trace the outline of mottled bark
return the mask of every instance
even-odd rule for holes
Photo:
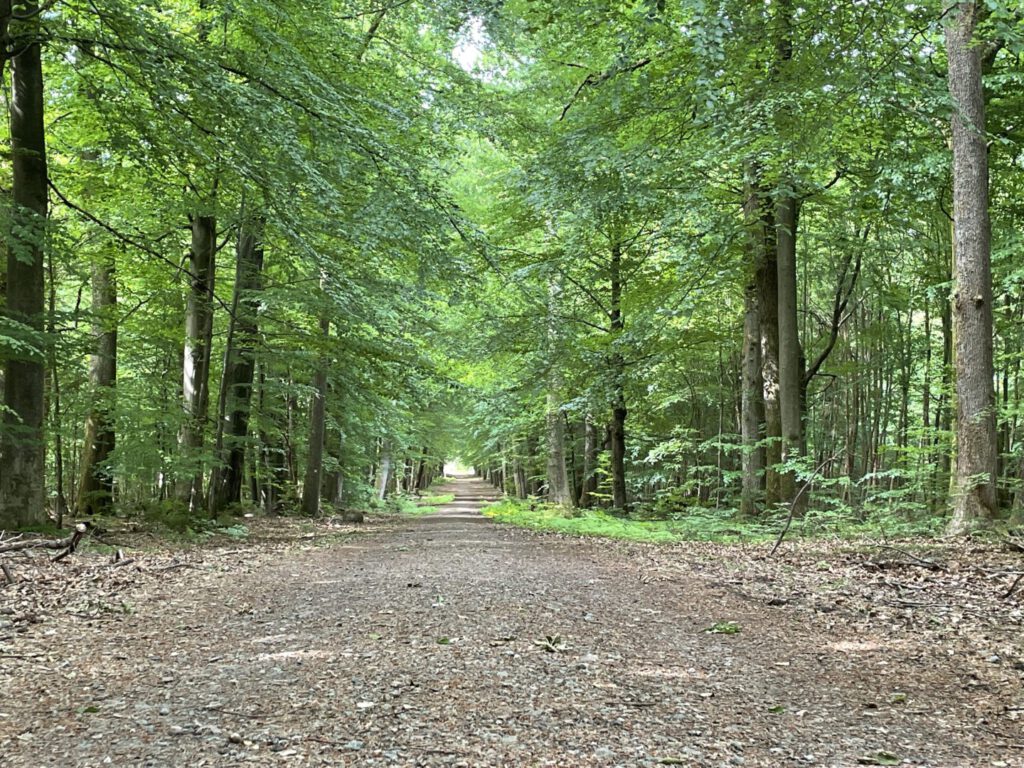
[[[782,462],[799,461],[802,445],[803,357],[799,335],[798,317],[796,240],[797,232],[797,200],[788,192],[783,192],[778,198],[776,206],[777,240],[779,362],[779,408],[782,437]],[[797,494],[796,472],[791,470],[781,473],[780,480],[781,501],[796,505],[798,514],[806,505],[807,494]]]
[[[594,495],[598,485],[596,472],[599,452],[599,446],[598,429],[592,417],[588,414],[585,418],[584,425],[584,449],[581,491],[578,503],[580,507],[591,507],[594,503]]]
[[[548,324],[547,337],[549,370],[547,384],[546,415],[547,461],[546,465],[547,485],[547,500],[553,504],[572,506],[574,501],[572,492],[570,488],[566,463],[565,442],[565,424],[559,396],[561,385],[558,367],[555,361],[558,359],[559,329],[557,315],[560,287],[556,279],[551,279],[548,288]]]
[[[90,360],[89,379],[92,402],[86,420],[77,501],[78,514],[94,514],[106,512],[112,504],[113,476],[106,464],[115,446],[115,433],[112,418],[117,368],[117,304],[115,264],[112,258],[92,264],[92,299],[94,350]]]
[[[763,496],[765,451],[761,439],[761,426],[764,419],[764,399],[761,363],[760,324],[756,287],[750,284],[745,291],[745,302],[741,394],[742,485],[741,496],[741,514],[749,516],[756,514]]]
[[[982,10],[982,3],[959,2],[951,5],[945,27],[949,91],[953,107],[952,124],[954,245],[954,294],[953,301],[957,406],[956,423],[956,465],[953,483],[953,513],[949,527],[950,533],[964,533],[996,512],[996,432],[993,351],[993,300],[990,258],[989,180],[985,125],[981,54],[975,32]]]
[[[392,470],[392,461],[390,441],[386,440],[382,440],[380,445],[376,479],[376,498],[381,501],[385,499]]]
[[[216,466],[211,478],[211,512],[214,516],[231,504],[240,504],[243,480],[258,338],[258,309],[264,254],[261,241],[262,222],[249,222],[240,230],[236,250],[236,271],[219,400],[216,451],[221,463]]]
[[[313,378],[307,463],[304,477],[301,507],[303,514],[316,517],[320,510],[320,499],[324,446],[326,430],[326,408],[328,360],[324,358],[319,362]],[[329,333],[330,324],[328,318],[323,318],[320,323],[321,332],[325,340]]]
[[[179,485],[178,496],[193,510],[201,504],[203,491],[203,472],[200,463],[200,456],[204,444],[209,405],[209,376],[210,368],[216,245],[216,222],[213,216],[192,216],[191,225],[192,240],[188,258],[189,288],[186,299],[182,389],[184,416],[179,436],[179,448],[188,463],[193,466],[190,476]]]
[[[768,508],[774,507],[782,498],[780,478],[777,468],[782,459],[782,431],[779,401],[779,336],[778,313],[778,281],[775,233],[770,206],[763,196],[759,195],[765,245],[760,253],[762,257],[755,272],[755,281],[759,313],[764,414],[765,462],[765,503]]]
[[[612,352],[609,359],[610,371],[612,379],[612,417],[609,425],[611,438],[611,469],[612,503],[614,509],[621,511],[628,511],[628,499],[626,485],[625,462],[626,447],[625,426],[628,413],[625,396],[625,359],[618,348],[624,328],[624,320],[622,308],[623,279],[622,274],[622,255],[621,246],[617,243],[611,248],[610,273],[610,292],[609,315],[612,338]]]

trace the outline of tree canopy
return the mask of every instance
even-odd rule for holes
[[[4,307],[0,338],[5,406],[0,456],[0,528],[38,523],[67,514],[179,514],[194,520],[257,508],[271,515],[363,506],[426,488],[449,461],[462,460],[510,495],[625,515],[772,522],[799,515],[819,529],[849,525],[955,532],[1024,515],[1024,322],[1022,110],[1024,14],[1009,0],[837,3],[820,0],[452,3],[202,0],[91,2],[0,2],[6,124],[0,172]]]

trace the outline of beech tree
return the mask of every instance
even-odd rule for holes
[[[5,409],[0,445],[0,522],[8,527],[76,514],[133,515],[195,531],[242,511],[285,514],[394,504],[429,485],[456,454],[510,495],[584,508],[577,513],[700,518],[716,531],[749,525],[776,529],[790,516],[809,530],[962,531],[1024,510],[1024,273],[1020,268],[1024,189],[1020,147],[1022,15],[1011,3],[834,4],[808,0],[610,4],[512,0],[498,5],[309,3],[206,0],[179,4],[65,1],[42,5],[0,2],[11,162],[1,165],[4,313],[0,335]]]

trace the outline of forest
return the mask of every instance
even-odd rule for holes
[[[0,397],[0,762],[5,766],[471,766],[1024,766],[1024,4],[1017,0],[0,0]]]
[[[0,452],[0,528],[32,528],[100,514],[192,525],[245,513],[315,516],[333,509],[363,509],[428,488],[448,461],[460,460],[512,498],[546,500],[566,515],[595,514],[665,521],[697,520],[703,533],[793,521],[808,532],[962,533],[1024,518],[1024,124],[1024,13],[1014,0],[891,2],[887,0],[695,0],[418,2],[193,0],[7,2],[0,3],[6,133],[1,169],[3,425]]]

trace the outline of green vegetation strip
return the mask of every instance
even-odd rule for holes
[[[574,535],[660,543],[683,541],[707,541],[723,543],[758,542],[775,540],[786,516],[782,511],[755,519],[741,519],[730,509],[721,510],[692,508],[679,518],[663,519],[644,519],[614,515],[605,510],[593,509],[571,509],[535,501],[505,500],[485,508],[482,514],[498,522],[539,530],[553,531]],[[794,538],[836,537],[853,539],[883,535],[896,538],[915,536],[928,537],[942,532],[934,519],[913,522],[893,516],[879,517],[866,521],[853,519],[830,512],[812,511],[795,523],[790,535]]]
[[[428,515],[436,512],[439,506],[449,503],[455,499],[454,494],[448,493],[425,496],[415,499],[404,497],[398,499],[397,504],[399,513],[405,516],[416,517]]]

